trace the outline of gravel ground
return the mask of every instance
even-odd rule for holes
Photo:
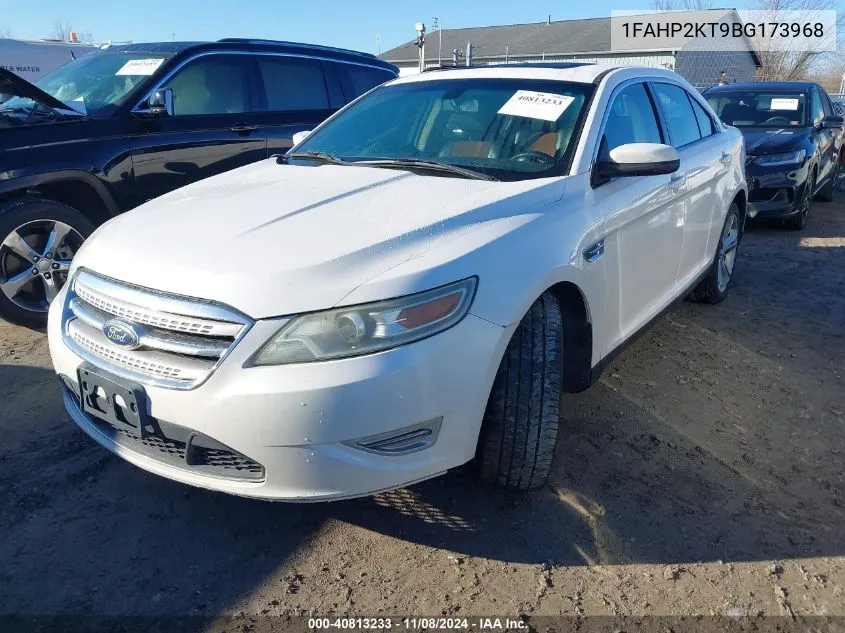
[[[845,615],[845,378],[845,203],[815,204],[806,229],[801,234],[758,225],[750,228],[742,244],[734,286],[726,302],[714,307],[682,303],[632,346],[588,393],[564,397],[562,429],[550,486],[531,495],[514,495],[481,486],[464,470],[405,490],[361,500],[312,506],[263,503],[192,489],[145,473],[100,449],[70,422],[61,406],[44,334],[0,323],[0,384],[7,386],[0,407],[0,614],[189,615],[236,615],[234,630],[244,630],[262,614],[455,615],[537,616],[542,615]]]

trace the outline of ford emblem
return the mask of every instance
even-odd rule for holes
[[[114,345],[127,350],[133,350],[140,347],[140,340],[141,334],[137,327],[130,323],[117,319],[110,319],[103,325],[102,330],[106,338]]]

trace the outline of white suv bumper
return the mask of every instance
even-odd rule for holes
[[[430,478],[469,461],[474,456],[480,424],[495,374],[511,332],[470,314],[456,326],[431,338],[381,353],[348,359],[287,366],[243,368],[247,360],[277,331],[278,322],[257,321],[211,376],[196,389],[180,390],[144,385],[147,411],[151,417],[180,429],[186,438],[196,431],[264,467],[262,480],[241,480],[178,463],[172,455],[159,455],[146,444],[129,441],[104,423],[83,412],[75,395],[65,388],[65,405],[73,420],[96,441],[126,460],[146,470],[183,483],[245,496],[289,501],[318,501],[360,496]],[[65,344],[61,330],[66,288],[52,304],[48,329],[50,349],[56,372],[79,394],[77,371],[84,361]],[[434,429],[434,442],[409,454],[391,455],[360,448],[359,441],[396,435],[421,427]]]

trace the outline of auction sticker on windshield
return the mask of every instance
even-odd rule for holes
[[[165,59],[135,59],[127,61],[115,74],[117,76],[129,75],[136,76],[148,76],[153,74],[163,62]]]
[[[795,98],[772,98],[770,109],[773,110],[787,110],[796,111],[799,107],[799,99]]]
[[[570,96],[523,90],[519,90],[499,109],[498,114],[518,116],[549,121],[556,121],[575,99]]]

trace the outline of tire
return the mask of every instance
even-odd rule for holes
[[[816,180],[816,176],[815,171],[810,174],[808,181],[805,184],[805,189],[802,195],[801,201],[799,203],[799,210],[795,215],[784,221],[784,226],[790,230],[798,231],[804,229],[811,206]]]
[[[815,197],[816,200],[824,202],[832,202],[834,198],[834,194],[839,176],[840,164],[838,158],[835,164],[826,184]]]
[[[482,479],[512,490],[532,490],[540,488],[546,483],[550,473],[558,431],[560,401],[563,385],[562,362],[562,323],[560,306],[555,296],[547,291],[531,307],[514,332],[498,370],[483,419],[478,462]]]
[[[721,302],[727,294],[735,269],[736,256],[742,233],[742,224],[738,206],[735,201],[729,208],[720,236],[719,244],[708,274],[693,290],[689,296],[692,301],[708,304],[715,304]]]
[[[72,256],[83,242],[94,230],[95,226],[84,214],[69,206],[52,200],[37,198],[24,198],[0,206],[0,317],[22,325],[38,328],[46,325],[49,302],[65,281]],[[30,281],[23,277],[35,270]]]

